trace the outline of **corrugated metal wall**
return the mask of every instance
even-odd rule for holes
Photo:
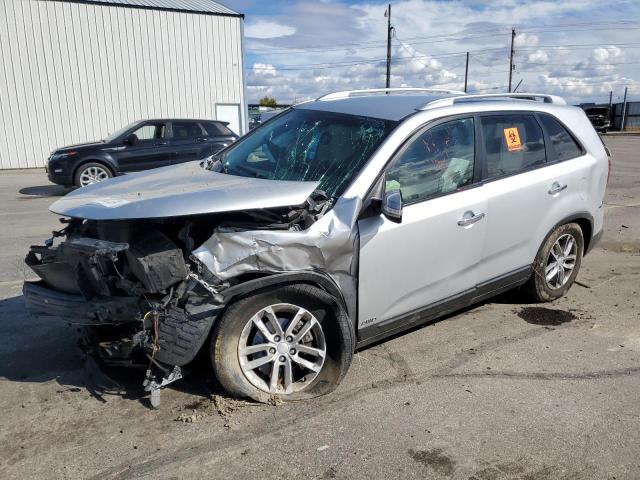
[[[635,102],[629,101],[627,104],[625,118],[625,130],[634,131],[640,131],[640,102]],[[620,130],[622,118],[622,103],[613,104],[613,130]]]
[[[246,125],[246,109],[243,84],[242,27],[240,18],[43,0],[0,0],[0,168],[43,167],[50,151],[61,146],[104,138],[109,133],[135,120],[154,117],[216,118],[216,103],[241,105],[242,125]]]

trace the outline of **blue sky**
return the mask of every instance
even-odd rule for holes
[[[406,0],[392,3],[392,24],[395,29],[392,52],[392,86],[433,87],[463,89],[466,52],[470,51],[469,90],[481,92],[506,91],[508,80],[508,60],[511,27],[516,28],[514,86],[522,80],[519,91],[556,93],[573,102],[608,102],[609,91],[614,90],[614,101],[622,97],[625,85],[629,87],[629,97],[640,100],[640,0],[603,1],[599,0],[528,1],[510,0],[478,1]],[[385,2],[317,0],[222,0],[224,4],[245,14],[245,42],[249,101],[253,102],[265,95],[275,96],[282,103],[305,100],[327,92],[346,89],[383,87],[385,76],[386,35]]]

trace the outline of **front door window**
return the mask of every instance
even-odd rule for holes
[[[425,131],[410,141],[388,171],[386,177],[385,191],[401,190],[404,204],[407,205],[459,190],[471,184],[473,179],[474,156],[474,125],[472,117],[443,123]]]
[[[144,125],[137,129],[131,133],[137,137],[138,141],[147,141],[160,139],[165,136],[165,124],[159,123],[157,124],[148,124]]]

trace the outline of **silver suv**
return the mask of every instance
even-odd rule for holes
[[[551,301],[565,295],[577,276],[583,256],[597,243],[603,228],[603,199],[608,176],[608,154],[583,111],[554,96],[534,94],[465,95],[460,92],[395,89],[335,93],[289,108],[210,159],[118,177],[71,193],[50,206],[66,226],[42,246],[32,246],[25,260],[42,281],[24,283],[24,295],[31,310],[87,325],[81,345],[107,365],[148,365],[144,384],[157,406],[160,388],[178,378],[200,350],[210,357],[218,381],[230,394],[267,402],[274,395],[286,399],[304,399],[333,391],[345,375],[356,349],[515,287],[525,288],[536,301]]]

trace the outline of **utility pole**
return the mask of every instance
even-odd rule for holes
[[[610,91],[609,100],[609,111],[611,111],[612,103],[612,93],[614,92]]]
[[[386,88],[390,88],[390,79],[391,57],[391,40],[392,36],[391,17],[391,4],[388,4],[388,8],[384,15],[388,18],[387,39],[387,49],[386,72]]]
[[[469,58],[469,52],[466,52],[466,60],[465,75],[464,90],[465,94],[467,92],[468,78]]]
[[[621,122],[620,131],[623,131],[625,126],[625,117],[627,101],[627,93],[628,87],[625,87],[625,91],[624,94],[622,107]]]
[[[509,72],[509,79],[508,88],[509,86],[508,92],[511,93],[512,91],[512,75],[514,67],[513,65],[514,49],[514,42],[516,34],[515,29],[516,28],[512,28],[511,35],[510,61]]]

